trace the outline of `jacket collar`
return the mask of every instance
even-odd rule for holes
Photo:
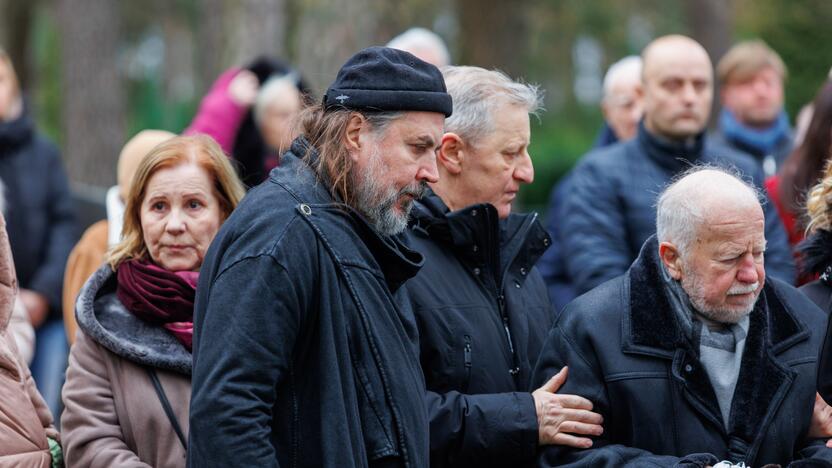
[[[767,282],[751,315],[737,386],[732,403],[730,426],[726,432],[731,459],[753,463],[766,429],[766,419],[777,410],[796,375],[776,357],[793,346],[809,338],[809,332],[779,296],[775,287]],[[627,273],[629,292],[629,309],[622,324],[622,349],[624,353],[644,354],[672,360],[672,377],[690,404],[718,427],[723,427],[717,402],[706,372],[698,360],[698,352],[687,339],[672,310],[665,288],[661,287],[661,266],[658,254],[658,243],[654,234],[646,241],[638,257]]]
[[[677,173],[697,163],[702,156],[705,139],[704,131],[684,141],[670,140],[647,131],[643,119],[639,124],[638,131],[635,143],[646,155],[658,165],[671,172]]]
[[[141,320],[128,311],[115,295],[117,277],[109,265],[104,265],[90,277],[82,289],[76,303],[76,317],[79,327],[94,341],[115,354],[137,364],[166,370],[189,376],[191,375],[192,359],[191,353],[172,335],[161,327],[150,324]]]
[[[382,276],[391,292],[395,292],[406,281],[416,275],[423,264],[423,256],[409,247],[402,235],[392,236],[384,236],[379,234],[360,213],[342,202],[331,193],[324,181],[319,178],[304,158],[308,155],[308,159],[313,165],[317,160],[318,154],[303,137],[299,137],[292,144],[291,149],[282,155],[280,168],[272,173],[272,180],[291,193],[296,201],[296,209],[326,241],[325,245],[332,251],[337,262],[348,263],[355,260],[343,255],[343,246],[332,240],[340,234],[331,229],[340,222],[346,222],[349,229],[354,230],[371,254]]]
[[[489,204],[477,204],[452,212],[437,194],[429,190],[426,195],[415,203],[411,228],[416,234],[446,245],[451,248],[462,261],[470,266],[484,266],[496,269],[495,274],[504,277],[504,272],[516,270],[524,280],[527,274],[551,243],[550,237],[539,221],[536,213],[528,214],[510,214],[506,220],[500,220],[496,208]]]
[[[20,117],[6,122],[0,122],[0,155],[4,154],[10,149],[14,149],[26,143],[32,137],[33,131],[32,123],[28,115],[24,112]]]

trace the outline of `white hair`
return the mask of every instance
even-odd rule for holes
[[[611,90],[615,83],[623,79],[628,79],[632,81],[640,81],[642,69],[642,60],[640,56],[632,55],[623,58],[611,65],[604,77],[603,82],[604,99],[610,96]]]
[[[498,105],[505,103],[523,106],[529,114],[536,115],[542,108],[542,94],[538,86],[514,81],[502,72],[471,66],[449,66],[441,68],[447,89],[453,100],[453,114],[445,120],[445,131],[455,133],[475,145],[477,141],[493,130],[493,119],[491,114]]]
[[[255,121],[258,125],[262,122],[263,117],[270,104],[276,100],[281,98],[281,95],[287,86],[296,90],[301,93],[298,87],[298,76],[294,73],[290,73],[284,75],[276,76],[269,78],[260,88],[257,94],[253,108],[253,113]]]
[[[387,43],[386,47],[398,49],[418,55],[418,51],[429,51],[436,55],[440,63],[436,64],[438,67],[450,65],[450,54],[444,41],[435,33],[427,29],[418,27],[414,27],[406,31],[395,37]]]
[[[714,186],[719,185],[719,190],[731,191],[733,193],[750,193],[761,205],[766,198],[759,189],[744,180],[738,171],[710,165],[697,165],[683,172],[672,181],[659,196],[657,204],[656,229],[658,243],[669,242],[675,245],[682,258],[688,258],[690,248],[698,233],[699,228],[707,215],[705,211],[710,205],[703,203],[701,193],[713,193]],[[725,184],[725,179],[718,181],[715,177],[711,177],[712,184],[692,183],[689,177],[706,171],[715,172],[734,179],[737,184]],[[725,202],[731,204],[731,199]]]

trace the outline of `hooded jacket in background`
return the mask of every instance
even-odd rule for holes
[[[252,189],[222,226],[206,255],[199,281],[194,320],[194,365],[189,464],[193,468],[240,466],[263,467],[399,467],[420,468],[428,466],[428,422],[424,401],[424,381],[419,364],[415,323],[402,286],[422,266],[422,256],[406,247],[398,237],[380,236],[359,214],[337,201],[302,158],[307,152],[307,143],[299,137],[266,182]]]
[[[36,132],[28,115],[24,115],[14,120],[0,123],[0,179],[5,185],[7,229],[20,287],[38,292],[48,299],[51,317],[61,317],[61,302],[62,281],[66,260],[77,238],[74,212],[67,178],[57,148]]]
[[[37,390],[26,363],[19,354],[13,338],[7,329],[11,317],[17,291],[16,277],[3,218],[0,214],[0,466],[16,466],[36,468],[52,468],[52,461],[47,436],[58,441],[60,437],[52,424],[52,415]]]
[[[186,452],[161,404],[147,370],[154,369],[184,435],[188,435],[188,413],[190,398],[191,355],[177,339],[163,328],[143,321],[128,311],[116,296],[117,276],[106,263],[87,281],[78,297],[76,312],[78,327],[77,340],[71,348],[67,373],[62,395],[65,407],[61,422],[67,467],[98,467],[173,468],[186,466]]]
[[[512,214],[500,222],[496,209],[490,204],[477,204],[451,213],[438,195],[431,192],[415,203],[410,238],[412,246],[425,256],[425,266],[407,285],[418,327],[421,352],[420,356],[427,387],[427,403],[431,426],[431,467],[499,467],[532,462],[539,439],[536,409],[529,388],[531,371],[554,318],[554,313],[543,281],[534,264],[549,244],[549,238],[535,215]]]

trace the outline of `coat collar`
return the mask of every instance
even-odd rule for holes
[[[162,328],[143,321],[130,313],[118,299],[115,294],[117,277],[109,265],[104,265],[93,274],[83,287],[76,302],[76,317],[79,327],[94,341],[115,354],[137,364],[166,370],[189,376],[191,375],[192,361],[191,353],[171,334]]]
[[[336,260],[341,263],[349,263],[357,260],[344,254],[344,245],[336,240],[342,233],[333,231],[333,226],[341,226],[354,232],[367,248],[372,256],[379,271],[391,292],[395,292],[409,279],[416,275],[423,264],[423,256],[409,247],[402,235],[384,236],[378,233],[360,213],[342,202],[331,193],[324,181],[319,178],[304,158],[308,156],[308,160],[314,164],[318,157],[317,153],[303,137],[299,137],[293,143],[289,151],[282,155],[280,168],[272,173],[272,180],[288,191],[296,200],[296,210],[309,222],[322,238]]]
[[[646,155],[659,166],[675,174],[690,167],[698,162],[702,156],[706,136],[704,131],[684,141],[673,141],[651,133],[646,129],[643,119],[639,124],[637,136],[634,142],[642,153]]]
[[[698,359],[698,349],[694,349],[678,323],[665,290],[661,285],[660,260],[658,256],[658,243],[654,234],[646,241],[638,257],[627,273],[629,292],[629,309],[622,324],[622,350],[626,353],[649,355],[672,360],[672,378],[689,403],[706,418],[725,431],[732,460],[752,463],[766,430],[769,418],[777,410],[796,375],[777,356],[793,346],[808,339],[810,333],[779,296],[775,287],[767,282],[750,318],[750,322],[737,385],[732,404],[729,428],[724,428],[715,396],[706,372]]]
[[[489,204],[477,204],[452,212],[437,194],[430,190],[426,195],[415,203],[411,228],[418,235],[429,238],[436,242],[447,245],[466,264],[471,267],[488,267],[496,278],[504,277],[506,272],[517,270],[518,277],[523,279],[550,245],[552,240],[539,221],[536,213],[528,214],[510,214],[506,220],[500,220],[496,208]]]
[[[0,155],[6,153],[8,149],[14,149],[24,144],[32,137],[33,131],[33,125],[28,115],[24,112],[20,117],[6,122],[0,122]]]

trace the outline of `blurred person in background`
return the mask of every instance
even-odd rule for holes
[[[410,53],[422,60],[439,68],[446,66],[451,64],[450,54],[446,44],[439,35],[427,29],[418,27],[414,27],[404,32],[390,40],[386,46],[392,48],[405,51]]]
[[[8,55],[0,49],[0,178],[5,188],[5,214],[9,238],[20,288],[19,297],[36,332],[35,351],[31,369],[35,382],[53,414],[58,414],[60,403],[60,391],[66,366],[68,346],[63,326],[61,297],[63,272],[68,255],[77,238],[74,209],[68,182],[58,150],[36,130],[28,112],[15,71]]]
[[[634,139],[596,150],[585,156],[571,172],[556,221],[560,223],[560,243],[570,279],[579,293],[583,293],[625,272],[638,254],[644,241],[655,233],[655,204],[657,194],[676,176],[692,165],[705,164],[735,168],[761,188],[764,182],[763,169],[749,156],[716,143],[705,134],[713,96],[713,71],[708,54],[700,44],[684,35],[662,36],[650,43],[643,53],[642,90],[645,112]],[[794,264],[785,231],[774,207],[767,202],[763,208],[765,212],[767,249],[765,259],[766,269],[769,275],[790,283],[795,281]]]
[[[777,175],[766,180],[766,190],[774,203],[787,231],[790,243],[794,248],[804,237],[804,233],[809,220],[805,216],[806,197],[809,190],[823,177],[825,168],[832,153],[832,82],[827,81],[819,90],[812,104],[813,112],[807,131],[799,146],[794,149],[785,161]]]
[[[295,137],[294,121],[300,110],[312,102],[312,93],[297,71],[282,61],[267,57],[260,57],[244,67],[234,67],[221,74],[203,99],[193,120],[182,134],[188,135],[202,133],[212,136],[219,144],[223,151],[234,159],[241,179],[247,186],[257,185],[265,179],[269,171],[277,165],[279,155]]]
[[[119,156],[117,167],[117,185],[110,188],[107,192],[106,199],[107,219],[95,223],[86,230],[69,255],[64,275],[63,294],[63,308],[64,324],[69,344],[74,343],[77,325],[75,318],[75,303],[79,292],[86,281],[105,262],[107,251],[117,245],[121,239],[125,202],[130,189],[130,184],[140,162],[154,147],[177,135],[163,130],[144,130],[138,133],[125,144]]]
[[[601,103],[601,108],[604,119],[604,124],[594,144],[596,148],[631,139],[636,136],[639,122],[643,113],[642,97],[639,91],[641,80],[642,61],[640,56],[631,55],[623,58],[611,65],[604,77],[603,84],[603,95]]]
[[[753,156],[763,169],[766,177],[771,176],[778,171],[793,148],[792,131],[784,107],[784,83],[788,72],[780,56],[760,39],[738,43],[727,52],[719,62],[716,69],[720,87],[720,97],[723,108],[719,116],[718,129],[714,136],[717,141]]]
[[[631,139],[635,137],[643,114],[643,104],[640,90],[641,84],[642,61],[640,56],[627,56],[614,63],[608,70],[604,78],[603,85],[604,95],[602,99],[601,106],[605,120],[602,128],[594,144],[594,148],[600,148]],[[550,298],[556,310],[560,310],[578,294],[571,283],[560,243],[560,221],[557,216],[566,195],[565,190],[570,173],[564,175],[551,191],[545,222],[553,244],[543,255],[538,263],[538,267],[547,285]]]
[[[184,467],[186,463],[195,287],[204,256],[219,227],[230,214],[245,193],[227,157],[210,137],[201,135],[172,138],[158,145],[140,161],[127,196],[122,240],[108,253],[108,261],[87,282],[81,292],[77,311],[78,327],[77,340],[71,349],[63,397],[65,408],[62,420],[63,441],[67,465],[85,467],[150,466],[161,468]]]
[[[44,401],[36,388],[27,365],[18,352],[15,342],[9,329],[17,294],[17,282],[3,216],[0,213],[0,467],[50,468],[63,466],[59,435],[53,424],[52,416]]]

